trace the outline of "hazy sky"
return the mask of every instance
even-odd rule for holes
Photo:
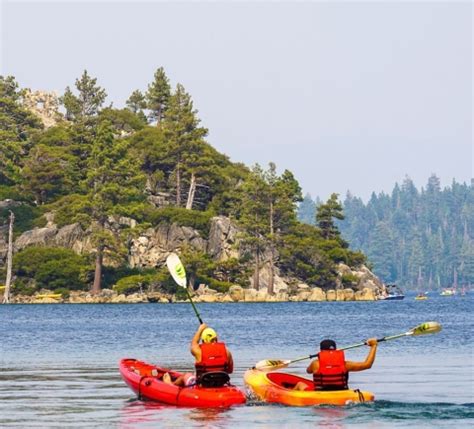
[[[469,181],[473,176],[472,104],[473,10],[471,2],[247,2],[234,1],[217,2],[33,2],[1,0],[1,74],[15,75],[21,86],[61,92],[86,69],[95,77],[117,107],[121,107],[134,89],[145,90],[158,66],[164,67],[173,85],[180,82],[192,96],[203,125],[209,128],[209,142],[234,160],[249,164],[275,162],[279,170],[288,169],[294,172],[304,191],[325,198],[332,192],[344,194],[347,190],[366,199],[372,191],[391,191],[394,183],[409,175],[417,186],[424,185],[431,173],[436,173],[447,186],[454,177],[458,181]]]

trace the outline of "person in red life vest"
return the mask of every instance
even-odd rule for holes
[[[362,371],[371,368],[376,357],[377,343],[377,338],[371,338],[365,342],[371,348],[364,362],[359,362],[346,361],[344,351],[338,350],[335,342],[329,339],[323,340],[320,344],[320,351],[316,360],[312,361],[306,369],[307,373],[313,374],[314,390],[343,390],[348,389],[348,378],[349,372]],[[308,386],[304,383],[300,382],[294,386],[294,390],[307,390]]]
[[[204,323],[199,326],[192,340],[190,350],[195,359],[196,374],[188,373],[184,374],[172,382],[168,373],[164,374],[163,379],[164,383],[173,384],[179,386],[189,386],[196,383],[196,380],[204,374],[210,372],[225,372],[230,375],[233,371],[233,359],[232,355],[223,342],[219,342],[216,332]]]

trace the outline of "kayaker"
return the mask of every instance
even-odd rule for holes
[[[346,361],[344,351],[338,350],[335,341],[328,339],[321,341],[320,346],[320,351],[318,355],[318,359],[312,361],[306,369],[307,373],[313,374],[314,386],[314,390],[344,390],[348,389],[348,376],[350,372],[362,371],[371,368],[376,357],[377,343],[377,338],[371,338],[365,342],[371,348],[364,362],[359,362]],[[304,383],[300,382],[294,386],[294,390],[307,390],[308,386]]]
[[[233,371],[233,359],[232,355],[223,342],[218,341],[217,333],[203,322],[199,327],[192,339],[190,349],[191,353],[195,359],[195,366],[196,370],[195,374],[191,373],[184,374],[173,381],[168,373],[164,374],[163,379],[164,383],[173,384],[179,386],[189,386],[196,383],[197,380],[205,374],[211,372],[224,372],[230,375]]]

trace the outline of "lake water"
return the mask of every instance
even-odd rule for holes
[[[339,408],[326,406],[301,408],[254,403],[228,409],[186,409],[139,401],[120,378],[117,362],[124,357],[132,357],[180,370],[191,369],[193,361],[189,352],[189,342],[198,324],[190,304],[80,305],[0,305],[0,427],[72,427],[129,428],[156,427],[257,428],[322,426],[332,428],[448,427],[453,428],[470,427],[474,424],[473,309],[474,293],[466,297],[447,297],[431,296],[427,301],[415,301],[412,295],[401,301],[321,303],[199,304],[203,320],[216,329],[233,353],[236,366],[233,380],[236,385],[243,386],[242,376],[245,370],[264,358],[294,358],[313,353],[322,338],[333,337],[340,346],[356,343],[370,337],[401,333],[424,321],[437,320],[443,325],[443,331],[435,335],[408,337],[380,344],[374,368],[351,375],[351,386],[375,392],[376,402]],[[368,349],[364,347],[346,352],[350,360],[364,359]],[[292,372],[303,375],[307,360],[290,367]]]

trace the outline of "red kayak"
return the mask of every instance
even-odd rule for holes
[[[180,387],[163,382],[162,378],[165,373],[169,373],[173,380],[181,375],[181,373],[163,368],[133,359],[121,359],[119,368],[121,376],[127,384],[140,398],[152,400],[167,404],[188,407],[227,407],[232,405],[245,403],[246,399],[244,393],[236,387],[230,384],[225,385],[221,387],[203,387],[198,385],[194,385],[187,387]]]

